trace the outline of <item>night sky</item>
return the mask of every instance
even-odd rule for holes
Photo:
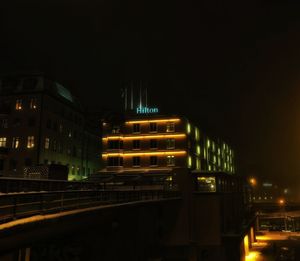
[[[120,110],[120,88],[130,81],[139,82],[148,87],[151,104],[166,112],[183,114],[209,132],[222,137],[233,145],[237,152],[239,171],[247,175],[256,175],[274,179],[280,182],[300,183],[300,64],[300,5],[287,1],[219,1],[215,0],[203,1],[156,1],[134,0],[89,1],[89,0],[16,1],[10,0],[5,4],[1,3],[0,14],[0,73],[15,71],[42,71],[51,79],[58,81],[70,89],[81,99],[83,104],[94,110],[111,109]]]

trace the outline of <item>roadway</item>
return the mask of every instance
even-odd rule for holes
[[[257,242],[253,244],[253,246],[249,253],[250,254],[246,257],[246,261],[295,261],[299,260],[300,246],[300,233],[296,232],[262,232],[256,236]]]

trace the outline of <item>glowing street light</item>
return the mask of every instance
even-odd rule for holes
[[[252,186],[256,186],[257,182],[255,178],[250,178],[249,181]]]
[[[281,206],[285,204],[285,199],[279,199],[278,203],[280,204],[278,205],[282,205]]]

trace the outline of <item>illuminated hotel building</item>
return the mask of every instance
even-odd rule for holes
[[[119,172],[147,170],[145,171],[160,171],[180,167],[208,172],[215,172],[219,171],[226,172],[231,174],[235,173],[234,158],[234,153],[232,149],[229,145],[219,139],[215,139],[211,138],[202,132],[199,128],[188,121],[185,117],[156,115],[147,114],[145,115],[137,115],[126,118],[122,123],[103,122],[103,152],[102,157],[106,166],[106,171]]]

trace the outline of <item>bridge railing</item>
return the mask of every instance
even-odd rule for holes
[[[165,199],[178,198],[180,196],[178,191],[158,190],[132,190],[130,191],[88,190],[86,191],[67,191],[45,192],[40,192],[20,193],[0,195],[0,223],[4,223],[9,221],[41,214],[54,213],[68,210],[77,209],[95,206],[104,205],[115,204],[129,202]]]

